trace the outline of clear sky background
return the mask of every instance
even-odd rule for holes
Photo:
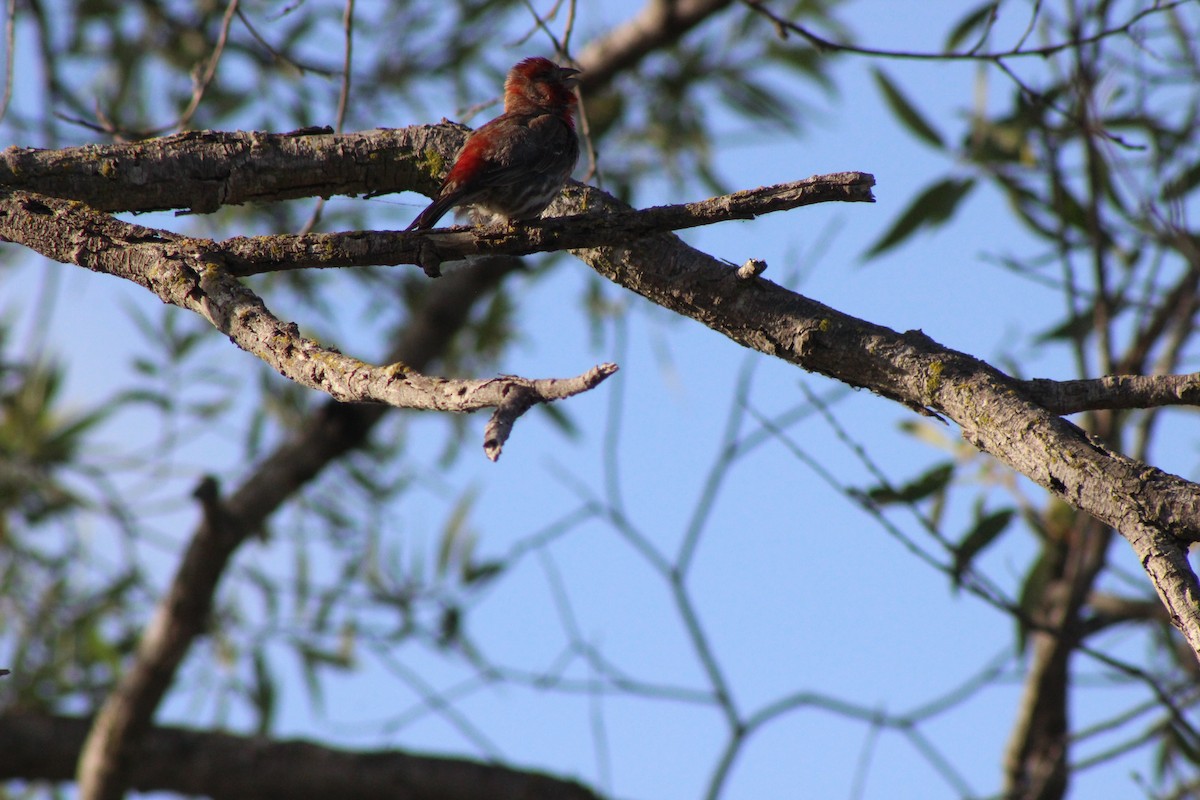
[[[739,707],[749,712],[801,691],[809,700],[755,734],[734,763],[725,798],[799,797],[938,798],[961,794],[912,739],[836,712],[836,703],[898,716],[933,701],[993,663],[1003,665],[996,681],[916,730],[977,796],[995,793],[1020,691],[1010,620],[922,563],[780,441],[771,439],[736,462],[715,494],[688,586]],[[568,259],[548,279],[521,279],[520,342],[501,358],[501,371],[536,377],[571,376],[610,359],[622,370],[598,389],[563,405],[580,432],[569,439],[540,412],[522,418],[497,465],[478,450],[486,415],[469,418],[468,452],[447,469],[437,462],[447,437],[444,421],[426,414],[403,425],[404,445],[424,466],[396,505],[374,510],[374,527],[404,563],[430,562],[451,501],[475,492],[469,519],[482,558],[504,555],[590,501],[621,501],[630,526],[670,557],[707,492],[704,480],[719,454],[739,381],[750,380],[747,405],[765,417],[810,405],[807,392],[830,399],[829,412],[891,480],[902,484],[947,453],[904,432],[901,423],[915,423],[959,445],[958,430],[919,418],[900,406],[756,354],[610,285],[603,295],[629,312],[596,335],[582,305],[591,270]],[[795,81],[787,88],[808,110],[797,134],[755,130],[713,104],[718,173],[735,189],[852,169],[875,174],[877,204],[815,206],[683,234],[698,249],[734,262],[763,258],[767,277],[851,315],[900,330],[919,328],[941,343],[990,361],[1062,316],[1060,295],[996,267],[990,257],[1034,250],[995,192],[977,189],[951,224],[868,264],[861,257],[919,190],[954,166],[898,128],[875,87],[868,58],[842,57],[830,66],[837,96]],[[677,800],[702,796],[728,734],[717,709],[682,700],[539,691],[505,682],[488,684],[463,659],[414,643],[377,658],[361,645],[358,671],[323,678],[321,707],[314,707],[293,655],[282,646],[271,651],[271,666],[286,676],[279,706],[278,733],[365,748],[389,747],[487,757],[579,777],[614,797]],[[533,552],[476,598],[466,623],[469,637],[490,663],[537,672],[553,671],[569,641],[568,625],[627,675],[650,684],[704,689],[704,672],[664,583],[609,521],[592,518],[569,526],[544,554]],[[46,344],[71,365],[68,393],[83,403],[119,390],[131,376],[130,356],[151,351],[129,314],[180,315],[132,284],[31,258],[12,264],[14,248],[6,248],[0,312],[13,315],[40,291],[55,295]],[[244,476],[237,429],[176,431],[191,442],[177,460],[134,486],[161,539],[139,551],[165,583],[194,517],[186,495],[200,475]],[[974,65],[893,61],[882,64],[949,139],[961,135],[976,97],[1007,99],[1014,86]],[[966,9],[957,1],[861,0],[844,4],[840,16],[868,46],[937,51],[949,23]],[[380,356],[384,324],[364,325],[358,312],[372,300],[346,279],[321,320],[283,298],[269,300],[273,310],[346,352],[368,359]],[[311,535],[314,523],[293,510],[273,521],[271,542],[243,547],[234,567],[290,575],[302,550],[310,557],[315,581],[333,561]],[[811,408],[786,431],[791,441],[842,486],[866,488],[878,481],[821,413]],[[1142,796],[1135,773],[1149,774],[1149,759],[1136,756],[1079,774],[1074,797]],[[1036,544],[1024,531],[1012,533],[982,560],[982,571],[1014,597]],[[1146,692],[1099,677],[1079,693],[1071,711],[1081,720],[1099,720]],[[116,416],[101,437],[113,453],[133,452],[165,435],[132,412]],[[204,688],[173,693],[158,721],[188,725],[221,712]],[[578,44],[636,11],[639,2],[581,3]],[[370,203],[376,227],[401,229],[424,204],[407,195],[338,203]],[[1017,355],[1026,377],[1073,377],[1066,354],[1051,347]],[[457,114],[430,97],[426,109],[380,108],[373,124],[392,128]],[[1182,432],[1174,449],[1153,453],[1156,466],[1196,478],[1195,436]],[[214,670],[250,675],[245,660],[222,664],[205,646],[187,663],[183,678],[205,686]],[[216,336],[201,350],[230,372],[253,376],[253,359]],[[702,199],[702,191],[652,180],[636,198],[642,206]],[[436,693],[454,693],[454,714],[430,710],[410,678],[415,673]],[[951,535],[964,533],[971,513],[965,493],[946,511]],[[910,513],[888,512],[901,531],[936,551]],[[137,221],[177,229],[205,222],[165,215]],[[1011,44],[1024,19],[1002,19],[996,43]],[[536,38],[511,50],[511,60],[550,49]],[[561,673],[586,681],[595,674],[577,657]],[[180,386],[187,399],[212,398],[221,388]],[[1114,556],[1133,575],[1141,572],[1122,541]],[[243,613],[258,613],[254,591],[240,589]],[[1040,506],[1043,492],[1017,479],[1017,490]],[[1101,737],[1081,744],[1077,758],[1111,744]],[[1145,640],[1120,632],[1131,651],[1139,653]],[[250,717],[233,709],[230,727],[248,726]],[[1076,661],[1080,675],[1100,674],[1099,665]],[[988,500],[996,507],[1013,501],[997,489]],[[29,99],[18,69],[17,104]],[[358,620],[365,627],[391,623],[377,616]],[[331,123],[337,86],[328,86]]]

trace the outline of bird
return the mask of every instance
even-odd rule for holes
[[[572,173],[580,154],[573,116],[579,70],[560,66],[547,58],[533,57],[520,61],[508,72],[504,87],[504,112],[469,134],[433,201],[409,224],[407,231],[431,229],[452,207],[472,206],[478,218],[510,223],[536,219],[556,197]]]

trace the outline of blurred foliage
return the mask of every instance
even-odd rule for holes
[[[41,359],[21,361],[10,344],[8,328],[0,328],[0,639],[3,643],[9,702],[27,708],[90,707],[107,692],[124,656],[129,653],[141,622],[131,612],[140,579],[131,565],[111,565],[91,571],[96,558],[76,526],[79,513],[105,508],[120,517],[120,497],[113,494],[86,452],[96,430],[120,404],[100,401],[91,409],[66,410],[62,398],[64,375],[60,365]]]

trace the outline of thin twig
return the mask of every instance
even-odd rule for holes
[[[343,16],[343,30],[344,38],[342,71],[334,130],[338,134],[342,133],[351,89],[353,52],[353,27],[355,0],[346,0]],[[321,219],[327,198],[319,197],[306,223],[301,227],[299,234],[304,235],[313,231]]]
[[[1088,36],[1076,37],[1049,45],[1026,49],[1021,48],[1024,38],[1013,48],[982,53],[967,51],[937,53],[924,51],[898,50],[858,46],[828,39],[795,22],[780,16],[766,7],[761,0],[740,0],[744,5],[768,19],[780,30],[797,34],[819,49],[829,52],[838,52],[875,57],[909,60],[940,60],[944,61],[967,60],[996,62],[1003,59],[1022,57],[1046,57],[1064,51],[1096,43],[1110,37],[1128,33],[1139,22],[1148,16],[1194,2],[1194,0],[1175,0],[1162,4],[1156,3],[1133,14],[1124,24],[1097,32]]]
[[[11,100],[14,78],[15,46],[15,28],[16,0],[7,0],[4,36],[6,50],[5,65],[5,75],[3,93],[0,99],[0,121],[5,117]]]
[[[227,42],[233,18],[237,10],[239,0],[230,0],[223,16],[218,37],[211,56],[206,64],[202,73],[194,87],[191,101],[175,125],[169,127],[182,130],[189,125],[214,77]]]
[[[281,62],[289,64],[302,74],[310,72],[322,76],[329,77],[335,74],[333,70],[311,64],[301,63],[294,58],[281,52],[271,45],[259,32],[239,5],[236,14],[250,34],[272,57]]]

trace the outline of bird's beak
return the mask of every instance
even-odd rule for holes
[[[559,67],[559,73],[561,82],[569,89],[573,89],[577,87],[579,83],[580,70],[567,67]]]

